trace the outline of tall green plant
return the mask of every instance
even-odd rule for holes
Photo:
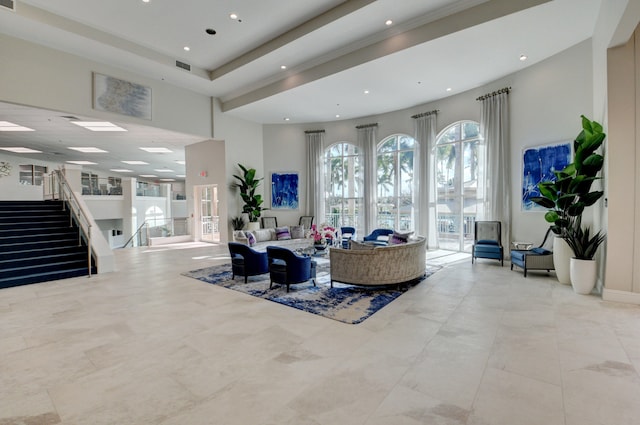
[[[561,171],[555,171],[556,181],[540,182],[538,186],[541,196],[530,198],[533,202],[548,209],[544,219],[552,224],[551,228],[554,233],[563,237],[566,236],[567,230],[571,224],[572,219],[579,218],[575,224],[581,226],[581,217],[585,208],[592,205],[603,196],[603,191],[591,191],[591,187],[594,181],[601,179],[597,175],[603,167],[604,157],[595,151],[601,146],[606,136],[600,124],[587,118],[582,114],[582,130],[574,140],[574,161]]]
[[[234,175],[232,176],[240,182],[236,184],[240,191],[240,195],[245,204],[244,204],[242,212],[248,214],[249,220],[251,222],[257,222],[261,215],[262,211],[268,209],[262,207],[263,202],[262,195],[255,193],[263,178],[256,178],[256,170],[252,168],[247,168],[241,164],[237,164],[243,173],[242,176]]]
[[[583,228],[581,224],[581,219],[579,216],[577,219],[571,220],[569,225],[566,230],[564,238],[574,254],[574,258],[581,260],[593,260],[598,248],[605,240],[605,236],[602,232],[598,232],[592,236],[591,235],[590,227]]]

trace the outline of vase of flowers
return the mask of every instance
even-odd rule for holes
[[[314,248],[318,251],[322,251],[326,250],[327,246],[333,242],[336,238],[336,229],[333,227],[325,223],[318,226],[312,225],[309,231],[308,237],[312,238]]]

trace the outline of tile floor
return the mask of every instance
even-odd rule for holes
[[[119,271],[109,274],[0,290],[0,424],[94,424],[391,425],[443,424],[494,425],[620,425],[640,423],[640,307],[604,302],[597,296],[581,296],[546,275],[532,272],[529,278],[489,260],[465,261],[448,265],[361,324],[348,325],[181,276],[182,272],[228,261],[225,246],[186,244],[167,247],[129,249],[116,251]],[[429,261],[447,263],[441,255],[430,255]]]

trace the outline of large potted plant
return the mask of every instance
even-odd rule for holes
[[[232,176],[240,182],[235,185],[239,188],[241,197],[244,202],[242,212],[248,215],[250,229],[260,228],[258,221],[261,215],[261,212],[266,209],[261,206],[263,203],[262,195],[255,193],[263,178],[256,178],[256,170],[252,168],[247,168],[241,164],[237,164],[243,173],[242,176],[234,175]]]
[[[597,280],[597,264],[594,258],[598,248],[605,239],[605,235],[600,231],[591,237],[591,232],[589,227],[583,228],[580,215],[577,218],[571,221],[565,232],[565,240],[570,247],[574,254],[570,261],[570,276],[572,285],[575,292],[581,294],[590,294],[594,287]]]
[[[568,247],[573,249],[568,242],[568,238],[582,238],[586,232],[582,227],[582,215],[586,207],[593,206],[603,195],[603,191],[591,190],[593,182],[599,179],[598,174],[603,167],[604,157],[596,152],[607,137],[599,123],[590,120],[582,115],[582,129],[574,141],[574,161],[560,171],[555,171],[556,180],[538,183],[541,196],[532,198],[533,202],[548,209],[544,219],[551,224],[552,231],[561,239],[567,242]],[[563,283],[570,275],[570,259],[559,259],[556,251],[562,252],[559,244],[554,242],[554,263],[559,280]],[[580,255],[574,251],[574,256]]]

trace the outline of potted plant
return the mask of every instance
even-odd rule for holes
[[[259,224],[251,224],[254,223],[258,223],[262,211],[267,209],[261,206],[263,203],[262,195],[255,193],[263,178],[256,178],[256,170],[252,168],[247,168],[241,164],[237,164],[243,173],[242,176],[234,175],[232,176],[240,182],[235,185],[239,188],[241,197],[244,202],[242,212],[247,214],[248,216],[250,227],[259,228]]]
[[[245,235],[243,231],[243,229],[245,225],[245,220],[240,216],[231,219],[231,223],[233,231],[233,235],[234,241],[237,241],[237,236],[239,236],[244,237]]]
[[[571,220],[565,231],[565,240],[575,255],[570,259],[570,273],[572,286],[575,292],[581,294],[590,294],[594,287],[597,280],[597,263],[593,260],[598,248],[605,240],[605,236],[601,231],[592,236],[589,227],[583,228],[581,222],[581,218],[579,215],[576,219]]]
[[[598,174],[604,165],[604,157],[596,152],[607,137],[599,123],[590,120],[582,115],[582,129],[574,142],[574,161],[560,171],[555,171],[556,180],[538,183],[541,196],[532,198],[533,202],[548,209],[544,219],[551,224],[551,229],[558,237],[554,242],[554,263],[558,279],[563,283],[570,278],[570,258],[560,259],[562,251],[559,243],[560,239],[566,241],[570,231],[574,235],[579,231],[584,233],[581,223],[581,218],[585,208],[595,204],[603,195],[603,191],[591,190],[592,183],[599,179]]]

